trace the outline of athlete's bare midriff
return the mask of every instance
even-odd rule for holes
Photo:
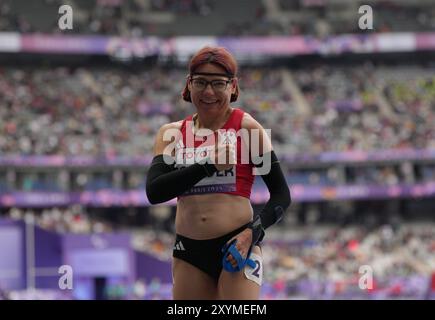
[[[236,229],[252,220],[253,211],[249,200],[245,197],[235,195],[212,193],[214,194],[196,195],[180,197],[178,201],[177,208],[175,225],[176,229],[176,233],[192,239],[201,240],[218,237],[226,234]]]

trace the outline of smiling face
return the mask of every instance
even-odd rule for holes
[[[231,95],[235,93],[236,87],[236,80],[225,76],[226,72],[225,69],[215,64],[207,63],[197,67],[189,82],[188,86],[193,104],[198,108],[205,109],[226,109],[230,103]],[[222,74],[222,76],[218,75],[210,75],[213,74]],[[205,88],[201,88],[205,86]]]

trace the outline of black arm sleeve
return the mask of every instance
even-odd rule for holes
[[[273,150],[272,150],[270,155],[263,155],[263,159],[267,161],[270,159],[270,171],[262,177],[269,191],[270,195],[269,200],[258,215],[255,216],[251,227],[253,230],[253,243],[261,241],[264,235],[264,230],[279,221],[282,217],[285,211],[289,206],[291,202],[291,198],[289,188],[283,173],[279,162]]]
[[[182,194],[191,188],[204,177],[211,176],[217,171],[216,167],[212,164],[208,163],[202,164],[196,163],[185,168],[177,169],[173,165],[167,164],[175,162],[169,156],[157,155],[153,159],[147,175],[146,188],[146,192],[148,199],[151,204],[155,204],[168,201]]]

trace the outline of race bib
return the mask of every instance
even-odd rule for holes
[[[250,259],[254,261],[256,267],[252,268],[250,266],[246,265],[244,269],[244,274],[246,278],[256,283],[260,286],[262,285],[263,271],[263,261],[262,256],[253,253],[250,254]]]

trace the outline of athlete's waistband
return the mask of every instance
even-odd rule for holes
[[[179,239],[189,241],[196,241],[194,242],[203,241],[205,242],[208,241],[212,242],[217,241],[228,237],[230,238],[236,235],[245,229],[249,226],[249,223],[247,223],[228,233],[218,237],[205,239],[197,240],[199,239],[194,239],[187,237],[184,236],[177,233],[176,234],[176,238]]]

